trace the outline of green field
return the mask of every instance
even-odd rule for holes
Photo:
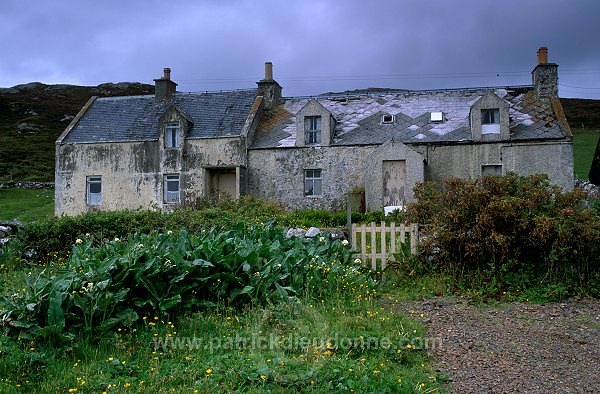
[[[8,189],[0,189],[0,220],[12,220],[17,219],[23,223],[27,223],[34,220],[52,217],[54,213],[54,189],[43,189],[39,190],[27,189],[10,188]]]
[[[596,129],[572,129],[573,135],[574,165],[574,172],[576,177],[580,179],[587,179],[595,151],[596,145],[600,136],[600,130]]]

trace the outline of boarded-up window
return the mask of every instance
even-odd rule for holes
[[[495,175],[502,175],[502,165],[482,165],[482,176]]]

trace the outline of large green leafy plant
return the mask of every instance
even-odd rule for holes
[[[193,235],[185,231],[135,235],[124,240],[114,239],[95,247],[92,236],[75,242],[71,255],[64,265],[57,268],[48,267],[30,280],[25,291],[5,298],[2,303],[6,331],[25,337],[39,337],[68,339],[77,334],[96,337],[118,326],[129,325],[144,315],[184,313],[197,309],[223,303],[235,307],[250,304],[266,304],[305,296],[322,298],[359,292],[369,293],[376,284],[358,262],[352,261],[350,249],[341,240],[332,240],[327,237],[303,238],[285,238],[284,233],[272,223],[247,228],[241,225],[230,231],[201,231]]]

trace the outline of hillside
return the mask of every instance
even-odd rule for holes
[[[0,181],[17,180],[53,181],[54,177],[54,143],[73,118],[91,96],[105,97],[110,96],[153,94],[155,86],[137,83],[107,83],[92,87],[69,85],[47,85],[39,83],[31,83],[10,88],[0,88],[0,162]],[[561,99],[567,117],[572,128],[579,128],[583,125],[589,129],[600,129],[600,100],[574,99]]]
[[[153,94],[155,86],[136,83],[103,84],[93,87],[66,85],[47,85],[39,83],[31,83],[8,88],[0,88],[0,181],[13,180],[25,180],[48,181],[54,180],[54,143],[80,109],[91,96],[105,97],[110,96]]]
[[[571,128],[600,129],[600,100],[567,98],[561,98],[561,103]]]

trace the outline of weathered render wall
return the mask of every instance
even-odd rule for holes
[[[146,142],[59,145],[56,164],[55,215],[74,215],[95,210],[116,210],[146,208],[169,209],[163,198],[163,174],[180,174],[181,202],[191,203],[205,195],[206,168],[246,168],[245,142],[238,138],[227,138],[209,139],[186,139],[181,149],[165,150],[162,146],[162,140]],[[102,204],[98,206],[87,205],[86,194],[86,176],[102,176]]]
[[[55,210],[56,215],[66,214],[74,215],[94,210],[115,210],[145,208],[151,208],[162,195],[162,182],[157,171],[159,158],[157,141],[152,142],[87,144],[62,145],[58,146],[56,169]],[[102,206],[88,206],[86,199],[86,176],[102,176]]]
[[[365,184],[365,162],[368,156],[378,146],[360,146],[342,147],[327,147],[286,148],[272,149],[255,149],[248,152],[249,169],[248,174],[248,193],[257,197],[269,200],[276,200],[289,208],[298,209],[320,209],[339,210],[345,208],[348,192],[355,188],[363,188]],[[304,196],[304,169],[322,169],[322,194],[318,196]]]
[[[542,142],[534,144],[515,144],[503,148],[503,160],[506,164],[507,169],[518,173],[522,175],[529,175],[539,173],[547,173],[551,182],[567,191],[572,190],[574,186],[573,147],[571,142]]]
[[[184,153],[184,168],[182,172],[185,172],[184,196],[186,203],[193,203],[197,198],[201,198],[207,195],[208,175],[208,170],[212,170],[234,168],[240,168],[245,169],[247,164],[247,159],[245,147],[245,139],[237,137],[230,138],[210,138],[188,139],[186,142],[186,150]],[[245,186],[241,184],[242,194]]]
[[[424,181],[424,159],[422,155],[406,145],[392,140],[382,145],[373,151],[367,158],[365,165],[365,197],[367,210],[378,210],[383,209],[384,204],[383,199],[384,184],[383,175],[383,161],[392,160],[403,160],[406,164],[406,201],[411,201],[414,199],[413,190],[415,183]]]
[[[505,143],[492,143],[414,147],[425,155],[427,162],[425,169],[425,180],[442,184],[445,179],[453,177],[474,179],[482,174],[482,165],[502,165],[502,173],[512,171],[522,175],[541,173],[548,174],[551,183],[561,186],[566,190],[571,190],[573,186],[573,165],[572,144],[567,141],[559,141],[555,142]]]

